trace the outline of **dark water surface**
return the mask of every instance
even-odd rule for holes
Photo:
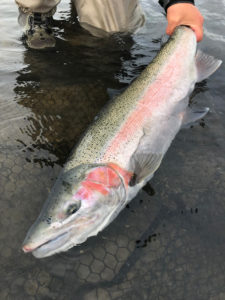
[[[146,0],[142,2],[147,15],[147,25],[137,34],[132,37],[116,36],[106,40],[100,40],[91,36],[79,27],[68,0],[62,2],[55,17],[56,50],[39,52],[26,49],[21,41],[21,30],[17,23],[17,8],[13,1],[0,0],[0,169],[0,299],[75,299],[82,300],[135,299],[165,299],[225,300],[225,155],[225,86],[224,82],[225,72],[224,63],[215,74],[197,86],[192,100],[197,106],[210,106],[210,112],[205,119],[193,128],[181,131],[176,138],[149,187],[139,194],[108,228],[82,245],[62,254],[39,260],[30,255],[24,255],[20,249],[27,230],[36,218],[62,166],[79,137],[103,105],[127,86],[153,58],[160,47],[160,38],[164,32],[166,23],[159,5]],[[199,48],[225,61],[225,17],[224,1],[201,1],[199,6],[205,18],[205,37]]]

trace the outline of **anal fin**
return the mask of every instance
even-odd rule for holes
[[[187,109],[183,116],[182,128],[186,128],[191,126],[192,124],[201,119],[208,113],[209,109],[208,107],[203,107],[205,108],[199,109],[195,111],[190,108],[187,108]]]

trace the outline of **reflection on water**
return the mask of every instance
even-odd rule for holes
[[[108,89],[112,91],[124,87],[116,78],[121,69],[122,61],[131,58],[130,52],[133,42],[132,38],[128,36],[123,37],[118,35],[107,39],[100,39],[92,36],[85,32],[76,22],[70,21],[76,19],[74,14],[65,20],[55,21],[57,27],[57,48],[49,51],[24,51],[24,63],[26,67],[19,71],[16,79],[17,83],[14,91],[16,95],[16,100],[18,104],[30,109],[32,115],[27,119],[30,128],[25,132],[32,139],[32,145],[26,145],[22,140],[18,140],[28,150],[35,152],[33,148],[47,150],[56,156],[56,162],[63,163],[68,156],[69,152],[78,138],[109,98]],[[47,158],[42,158],[38,160],[32,153],[28,154],[27,160],[32,161],[47,162]],[[28,157],[33,155],[33,161]]]
[[[1,57],[0,66],[0,166],[1,170],[0,189],[1,193],[0,212],[0,277],[1,282],[0,299],[143,299],[225,299],[225,269],[224,248],[225,244],[224,159],[224,130],[225,124],[224,79],[225,71],[223,66],[209,79],[197,85],[191,100],[194,105],[210,107],[210,112],[202,124],[181,132],[171,147],[155,177],[125,209],[112,224],[96,237],[90,238],[87,242],[64,253],[40,260],[21,252],[20,247],[28,228],[36,218],[69,152],[102,106],[125,88],[130,81],[137,76],[158,51],[165,26],[165,22],[159,7],[149,1],[142,1],[149,20],[144,28],[136,35],[129,37],[115,35],[108,40],[94,38],[80,28],[68,1],[62,2],[56,15],[54,31],[57,37],[56,49],[41,52],[28,50],[22,45],[20,29],[17,24],[17,9],[13,2],[2,0],[0,4],[2,34],[0,48]],[[209,53],[224,60],[224,42],[222,38],[225,25],[223,20],[224,10],[221,4],[199,1],[206,19],[206,36],[200,47]],[[220,22],[219,29],[210,18],[211,10]]]

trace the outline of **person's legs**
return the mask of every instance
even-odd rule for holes
[[[42,13],[47,13],[53,9],[58,5],[61,0],[15,0],[15,1],[18,5],[24,12],[28,12],[33,13],[31,12]]]
[[[79,20],[81,26],[87,30],[93,35],[101,37],[118,32],[125,32],[129,33],[134,32],[144,24],[145,18],[143,13],[139,4],[139,0],[73,0],[76,8]]]
[[[52,15],[55,13],[57,4],[62,0],[15,0],[19,7],[19,16],[18,20],[20,25],[23,26],[27,45],[31,48],[36,49],[41,49],[49,47],[55,47],[55,40],[52,34],[51,25]]]

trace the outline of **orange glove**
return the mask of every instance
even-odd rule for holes
[[[171,35],[176,27],[180,25],[186,25],[190,26],[195,33],[198,42],[202,40],[203,36],[203,24],[204,20],[203,17],[197,8],[193,5],[189,3],[178,3],[172,5],[168,7],[167,12],[167,17],[168,25],[166,31],[167,35]]]

